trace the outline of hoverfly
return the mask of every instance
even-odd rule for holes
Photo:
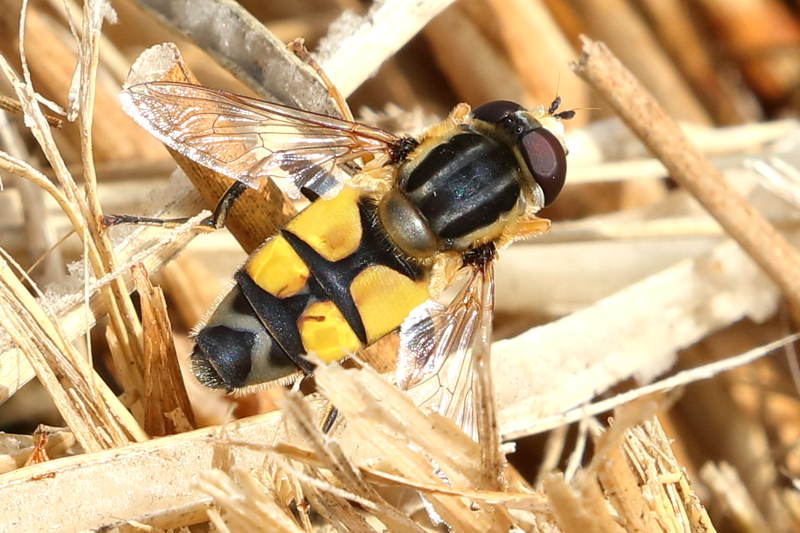
[[[344,120],[201,86],[168,81],[131,85],[121,96],[124,109],[143,127],[180,154],[235,180],[214,214],[220,215],[246,187],[258,188],[263,179],[276,178],[307,197],[312,203],[257,249],[235,275],[235,284],[196,334],[191,360],[194,374],[205,386],[233,391],[261,384],[288,384],[314,371],[309,355],[326,362],[344,359],[399,328],[400,340],[396,380],[402,388],[431,387],[423,403],[467,426],[470,422],[471,350],[493,308],[493,263],[497,250],[515,240],[545,232],[551,223],[535,214],[555,199],[565,182],[566,151],[561,120],[571,118],[574,111],[558,111],[559,97],[547,108],[528,110],[510,101],[493,101],[472,110],[460,103],[446,119],[415,137],[400,136],[356,122],[337,93]],[[468,273],[464,286],[447,306],[433,300],[462,272]]]

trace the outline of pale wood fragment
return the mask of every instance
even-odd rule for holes
[[[56,530],[76,531],[116,524],[124,526],[127,520],[136,520],[156,527],[175,528],[204,521],[209,498],[195,486],[200,474],[210,470],[213,466],[219,428],[209,428],[149,441],[136,446],[118,448],[98,453],[57,459],[0,475],[0,512],[5,518],[0,523],[0,532],[34,531],[44,524]],[[225,432],[229,438],[267,444],[272,442],[279,428],[280,414],[275,413],[236,422],[226,427]],[[259,467],[263,461],[263,452],[233,447],[230,451],[239,468],[252,469]],[[29,505],[34,501],[47,501],[48,505]]]
[[[165,3],[158,0],[141,0],[141,4],[165,23],[183,33],[245,83],[249,88],[268,100],[312,111],[337,116],[336,108],[323,85],[319,82],[312,69],[293,54],[241,5],[231,0],[177,0]],[[352,72],[354,65],[347,65],[346,72]],[[357,85],[342,93],[349,94]]]
[[[676,350],[692,344],[712,331],[748,315],[761,321],[775,311],[778,296],[773,286],[735,245],[728,243],[697,259],[688,259],[628,287],[584,309],[552,323],[534,328],[512,339],[494,342],[493,359],[501,429],[505,438],[525,435],[533,429],[542,430],[540,418],[558,412],[566,405],[576,406],[589,401],[595,394],[622,380],[632,377],[648,381],[674,364]],[[561,424],[552,418],[546,429]]]

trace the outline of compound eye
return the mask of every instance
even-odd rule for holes
[[[505,117],[510,114],[523,109],[522,106],[514,102],[503,100],[499,100],[486,103],[472,110],[472,117],[486,122],[495,123],[500,121]]]
[[[566,173],[566,156],[565,151],[558,139],[547,129],[540,127],[532,130],[523,136],[520,142],[521,152],[529,170],[544,193],[545,201],[545,206],[551,205],[563,187]]]

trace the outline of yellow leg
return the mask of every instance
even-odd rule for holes
[[[382,162],[376,160],[375,165],[368,163],[362,172],[353,177],[353,184],[362,190],[371,191],[382,195],[388,192],[394,183],[394,171],[393,167],[384,167]]]
[[[434,299],[438,297],[452,282],[457,272],[462,267],[462,260],[460,254],[453,252],[447,252],[439,254],[435,257],[431,273],[431,278],[428,287],[430,295]]]
[[[540,218],[533,214],[528,214],[520,217],[509,225],[502,234],[498,240],[497,247],[500,248],[515,241],[532,237],[547,232],[551,226],[551,221],[548,219]]]

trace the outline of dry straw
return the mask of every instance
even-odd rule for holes
[[[433,100],[423,64],[407,79],[395,54],[421,30],[441,74],[462,99],[513,98],[529,104],[551,101],[554,88],[540,74],[563,72],[562,95],[574,107],[592,103],[589,87],[565,72],[568,59],[644,144],[619,122],[592,123],[569,134],[572,206],[583,206],[579,220],[556,223],[550,236],[503,251],[497,266],[496,325],[504,340],[490,343],[488,328],[478,353],[479,440],[468,438],[449,419],[422,410],[391,383],[397,338],[389,337],[359,356],[373,365],[320,365],[315,374],[316,394],[262,392],[236,405],[249,416],[231,421],[232,399],[211,396],[183,379],[178,361],[188,348],[185,337],[167,314],[168,299],[193,323],[214,283],[197,257],[229,270],[280,226],[299,209],[274,186],[246,193],[230,215],[230,229],[239,244],[218,234],[193,241],[199,223],[230,182],[172,152],[173,164],[153,141],[123,116],[114,99],[118,86],[163,79],[196,82],[205,61],[187,40],[153,46],[139,55],[126,79],[127,60],[102,25],[115,14],[104,0],[66,1],[43,7],[22,2],[19,49],[1,48],[0,65],[9,92],[0,107],[24,116],[24,134],[0,121],[0,171],[28,184],[30,244],[15,231],[0,229],[0,402],[8,401],[35,376],[63,419],[66,429],[41,428],[33,436],[0,434],[0,531],[172,529],[207,522],[218,531],[517,531],[715,531],[704,502],[743,531],[791,531],[800,517],[797,494],[782,483],[795,480],[797,385],[770,354],[799,338],[771,322],[762,327],[742,323],[767,321],[779,311],[780,297],[800,303],[797,208],[762,188],[763,177],[744,166],[743,159],[773,160],[775,145],[800,136],[796,120],[714,129],[707,125],[758,118],[746,104],[755,100],[712,71],[711,51],[675,2],[617,1],[613,17],[596,1],[471,2],[380,0],[361,16],[335,11],[286,15],[273,28],[322,26],[318,61],[347,97],[383,64],[381,95],[417,107],[416,91]],[[121,27],[152,31],[164,41],[184,35],[262,98],[335,115],[336,105],[312,69],[235,1],[197,0],[190,2],[119,2]],[[101,196],[118,212],[133,212],[135,199],[160,212],[197,215],[178,228],[106,232],[101,228]],[[26,252],[48,246],[70,233],[59,252],[82,261],[65,276],[55,255],[45,260],[58,286],[42,295],[37,270],[29,277],[17,263]],[[525,440],[514,466],[504,457],[518,439],[550,430],[544,451],[531,465]],[[758,387],[721,386],[720,374],[738,368],[758,369]],[[580,29],[593,26],[625,57],[629,72],[603,43],[584,39],[581,57],[574,52]],[[388,111],[363,116],[420,129],[425,114]],[[772,60],[760,65],[780,94],[793,79]],[[727,437],[719,454],[692,422],[699,417]],[[677,126],[637,80],[657,89],[670,114],[705,125]],[[148,277],[189,244],[190,249],[162,273],[168,297]],[[340,420],[329,435],[319,429],[330,402],[338,408]],[[39,82],[47,53],[76,70],[54,69]],[[726,341],[717,361],[689,356],[714,351],[714,332]],[[154,197],[150,185],[176,167],[181,170]],[[36,91],[45,87],[66,100],[62,111]],[[94,358],[107,362],[116,390],[100,376]],[[659,178],[666,172],[686,189],[669,192]],[[686,414],[678,392],[687,389],[697,404]],[[766,391],[772,386],[781,393],[779,406]],[[787,180],[782,198],[798,197]],[[222,68],[212,67],[221,80],[234,83]],[[684,370],[657,380],[677,363]],[[683,48],[674,27],[690,37]],[[760,71],[748,57],[745,72]],[[276,403],[280,410],[252,415]],[[732,32],[728,17],[715,22]]]

